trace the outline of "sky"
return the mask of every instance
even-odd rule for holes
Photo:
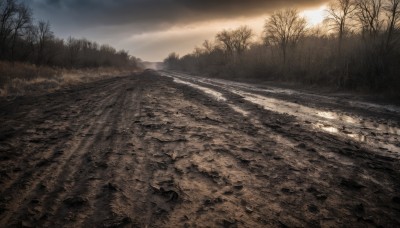
[[[298,8],[302,15],[308,19],[310,26],[322,22],[326,0],[190,0],[23,0],[32,8],[35,19],[49,21],[56,36],[63,38],[73,37],[80,38],[86,38],[102,44],[109,44],[115,48],[127,50],[132,55],[147,61],[162,61],[170,52],[176,52],[182,56],[192,51],[196,45],[199,46],[206,39],[213,40],[216,33],[224,29],[233,29],[242,25],[248,25],[260,36],[265,20],[269,14],[278,9],[290,7]]]

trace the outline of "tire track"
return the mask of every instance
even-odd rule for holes
[[[53,206],[54,216],[55,219],[49,224],[44,224],[47,226],[56,226],[62,224],[67,224],[70,222],[78,224],[80,219],[73,216],[69,218],[68,213],[75,210],[75,205],[78,210],[86,206],[86,202],[89,202],[88,196],[90,195],[87,191],[92,190],[90,184],[90,178],[96,179],[95,173],[99,170],[104,170],[108,168],[107,159],[108,155],[112,152],[108,150],[108,144],[103,144],[108,142],[113,133],[112,124],[118,111],[120,101],[124,94],[123,85],[120,84],[113,92],[113,95],[110,100],[101,104],[99,117],[98,121],[91,123],[94,125],[91,134],[95,136],[83,141],[80,141],[76,149],[72,149],[72,156],[60,173],[61,175],[70,174],[68,175],[56,178],[59,181],[57,186],[63,186],[66,190],[56,196],[52,195],[48,200],[52,200],[56,199],[60,204]],[[79,203],[76,205],[66,202],[66,199],[78,200],[83,198],[84,202]],[[80,213],[80,216],[85,216],[84,213]]]
[[[58,141],[53,145],[41,141],[37,147],[27,149],[26,153],[33,154],[39,148],[52,148],[64,151],[56,158],[48,149],[31,157],[55,161],[49,165],[27,170],[33,172],[31,181],[25,187],[14,185],[5,192],[10,192],[15,189],[20,198],[13,194],[10,201],[1,202],[9,211],[0,212],[1,216],[8,215],[7,220],[1,217],[0,226],[79,227],[194,227],[198,226],[217,227],[299,227],[329,226],[333,227],[350,226],[395,226],[400,224],[396,194],[400,188],[396,180],[399,176],[398,161],[388,157],[371,156],[373,151],[367,151],[362,155],[358,154],[358,149],[352,144],[304,129],[286,116],[269,112],[235,97],[228,97],[228,103],[246,110],[252,117],[246,117],[233,112],[229,104],[223,104],[185,85],[177,85],[171,80],[148,71],[139,76],[120,78],[71,89],[69,96],[55,98],[54,103],[60,102],[72,107],[70,119],[61,122],[66,125],[74,125],[74,132],[67,141]],[[55,115],[37,112],[39,119],[48,118],[52,120],[65,112],[54,109]],[[44,124],[54,130],[41,136],[49,136],[61,131],[59,122]],[[17,175],[13,175],[10,181],[18,184]],[[39,161],[26,161],[35,166]],[[20,153],[27,159],[29,154]],[[78,106],[86,104],[85,108]]]
[[[30,148],[30,152],[24,153],[24,156],[18,157],[19,163],[18,167],[24,167],[31,166],[32,168],[24,173],[20,174],[21,176],[14,176],[13,178],[17,180],[17,181],[21,179],[26,179],[33,174],[36,169],[37,171],[37,163],[30,165],[28,164],[33,158],[35,156],[41,159],[54,155],[54,151],[61,149],[64,145],[72,136],[70,137],[65,137],[65,139],[58,143],[52,146],[47,144],[43,145],[39,144],[38,147]],[[86,118],[85,115],[81,115],[79,120],[74,119],[70,119],[68,123],[63,125],[71,126],[73,122],[86,122],[81,118]],[[4,191],[5,191],[16,186],[16,182],[10,182],[8,183],[4,183],[3,187]],[[87,105],[90,101],[90,99],[84,104],[79,105],[82,107],[87,107]],[[83,128],[83,125],[76,131],[80,132]],[[28,177],[20,177],[24,174]],[[40,125],[35,128],[42,128]],[[64,105],[65,102],[59,105],[61,106]],[[41,119],[49,119],[47,117]],[[1,195],[5,195],[2,191]],[[58,131],[53,134],[58,134]],[[89,115],[91,113],[86,113]],[[21,147],[20,150],[24,147]],[[49,106],[52,107],[52,105]],[[48,111],[43,111],[46,112]],[[47,136],[50,137],[52,136]]]
[[[20,208],[27,208],[27,205],[30,203],[29,200],[40,200],[35,197],[35,194],[43,192],[43,188],[51,188],[51,182],[48,187],[42,184],[43,180],[49,182],[53,176],[61,180],[63,179],[58,173],[66,175],[67,171],[65,168],[70,165],[71,160],[74,155],[74,151],[77,151],[82,148],[82,144],[77,144],[77,148],[70,150],[72,152],[64,151],[63,155],[59,157],[58,162],[54,162],[49,166],[38,167],[34,167],[26,172],[23,177],[18,178],[2,195],[19,195],[19,197],[11,197],[15,200],[7,203],[14,206],[7,208],[8,211],[20,211],[19,207]],[[18,193],[16,190],[21,185],[20,182],[25,180],[32,175],[36,175],[35,181],[29,182],[25,189],[33,189],[32,193],[28,191]],[[79,134],[93,134],[97,131],[92,128],[88,128],[85,132],[80,132],[85,129],[83,125],[74,136],[80,138]],[[66,149],[63,145],[69,141],[75,141],[67,139],[61,142],[49,150],[48,149],[48,153],[53,153],[55,147],[60,147]],[[6,212],[1,218],[2,223],[6,223],[10,218],[11,214]],[[81,118],[75,121],[81,122],[85,122],[86,116],[81,114]],[[112,94],[111,94],[106,97],[106,102],[114,98]],[[102,111],[105,110],[105,105],[101,105],[98,110]],[[49,204],[54,205],[53,198]],[[61,164],[59,164],[60,161],[65,161]],[[26,198],[30,193],[31,197]],[[26,214],[25,210],[22,214]],[[22,215],[17,215],[15,216],[19,217]],[[46,157],[46,154],[41,156]],[[25,191],[22,188],[20,191]],[[50,159],[48,163],[52,162]],[[102,117],[100,115],[99,119]],[[21,203],[24,201],[26,203]],[[49,195],[53,196],[52,194]]]

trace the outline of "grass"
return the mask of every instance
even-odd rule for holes
[[[65,87],[78,84],[120,75],[125,75],[133,73],[136,70],[123,68],[119,69],[115,68],[76,69],[67,69],[55,68],[24,63],[0,62],[0,97],[15,96],[19,96],[42,92],[51,92],[59,89]]]

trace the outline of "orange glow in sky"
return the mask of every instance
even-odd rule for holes
[[[247,24],[254,32],[253,41],[260,43],[265,22],[272,12],[289,8],[297,8],[302,16],[308,20],[308,27],[313,27],[323,22],[329,0],[300,0],[290,1],[268,0],[230,1],[214,0],[216,1],[174,0],[116,0],[112,1],[102,0],[82,0],[78,1],[74,0],[25,0],[33,9],[36,19],[50,22],[55,35],[66,40],[70,36],[79,38],[84,37],[102,44],[109,44],[118,49],[125,49],[132,55],[150,61],[161,61],[172,52],[176,52],[181,56],[192,52],[196,46],[200,47],[205,39],[213,41],[217,33],[225,29],[234,29]]]
[[[310,26],[314,26],[318,24],[322,23],[326,15],[326,11],[327,7],[328,6],[324,5],[317,8],[308,9],[301,12],[300,11],[300,15],[306,18],[308,23]]]
[[[181,56],[192,52],[196,46],[201,48],[201,45],[205,39],[212,41],[217,33],[225,29],[234,29],[242,25],[246,25],[253,29],[255,36],[253,37],[253,41],[261,41],[262,33],[265,22],[269,15],[265,14],[250,18],[246,17],[233,19],[209,21],[189,24],[181,26],[176,26],[165,30],[138,34],[125,38],[118,43],[123,47],[132,43],[136,44],[132,53],[139,53],[147,49],[152,49],[152,52],[148,55],[142,55],[146,60],[161,61],[161,58],[172,52],[176,52]],[[322,23],[326,15],[327,6],[325,5],[315,7],[302,10],[299,10],[301,16],[306,18],[309,27],[312,27]],[[173,45],[164,45],[167,43],[175,44]],[[159,58],[154,59],[154,55]]]

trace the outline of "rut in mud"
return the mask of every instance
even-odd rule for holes
[[[50,94],[18,98],[12,101],[0,101],[0,226],[51,227],[67,226],[132,227],[222,226],[226,227],[339,226],[400,226],[400,162],[396,154],[366,146],[360,142],[343,138],[299,123],[293,116],[268,110],[236,94],[207,87],[210,93],[195,89],[185,81],[177,82],[148,71],[140,75],[103,80]],[[223,101],[213,98],[216,92],[225,96]]]

